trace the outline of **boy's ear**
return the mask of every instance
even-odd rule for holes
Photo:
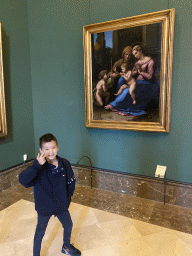
[[[41,148],[39,148],[40,153],[42,154],[43,152]]]

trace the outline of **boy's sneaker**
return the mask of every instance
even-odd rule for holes
[[[66,254],[67,255],[76,256],[80,256],[81,254],[81,252],[71,244],[70,243],[70,247],[68,248],[63,245],[62,249],[62,253]]]

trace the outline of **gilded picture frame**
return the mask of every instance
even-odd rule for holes
[[[3,66],[2,46],[2,37],[1,26],[1,22],[0,25],[0,137],[3,137],[7,135],[7,128],[6,115],[5,100],[4,83]]]
[[[173,46],[174,38],[175,9],[168,9],[160,11],[131,17],[83,26],[84,56],[85,103],[86,127],[92,128],[126,130],[170,133],[171,96],[172,78]],[[142,61],[142,58],[136,59],[136,50],[132,51],[139,45],[144,45],[147,49],[144,56],[148,59],[154,60],[155,66],[154,76],[155,82],[159,87],[159,95],[156,91],[156,105],[151,105],[154,99],[151,101],[138,91],[141,87],[138,78],[135,93],[138,100],[133,107],[133,101],[130,84],[127,79],[126,86],[130,89],[124,89],[121,95],[115,96],[114,89],[117,85],[114,81],[110,76],[111,72],[116,72],[115,64],[120,58],[124,61],[123,53],[127,46],[131,47],[133,63],[131,70],[131,74],[133,74],[132,68],[136,66],[137,61]],[[144,72],[141,64],[137,70],[137,77]],[[107,70],[106,79],[100,77],[100,71]],[[128,98],[129,103],[122,102],[122,96],[124,93]],[[97,96],[103,98],[103,106],[98,100]],[[126,110],[119,108],[123,103]],[[134,111],[127,110],[128,104]],[[122,77],[122,69],[117,75]],[[149,80],[150,87],[144,88],[154,88]],[[139,104],[143,106],[139,110]],[[146,78],[142,78],[141,81],[142,82]],[[142,101],[147,104],[142,105]],[[148,95],[148,91],[144,94]]]

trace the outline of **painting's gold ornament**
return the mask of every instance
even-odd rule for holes
[[[85,95],[86,127],[91,128],[113,129],[155,132],[170,132],[171,95],[172,79],[173,46],[175,14],[175,9],[169,9],[156,12],[95,24],[84,26],[83,30],[84,44],[84,67],[85,89]],[[122,63],[126,63],[129,71],[125,74],[126,66],[122,67]],[[134,77],[132,81],[130,77],[130,73]],[[124,82],[124,84],[120,83],[120,80]],[[136,84],[134,85],[134,80],[135,78]]]
[[[7,135],[7,127],[6,116],[5,101],[4,84],[3,67],[2,47],[2,39],[1,26],[1,22],[0,24],[0,137]]]

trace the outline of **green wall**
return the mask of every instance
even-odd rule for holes
[[[30,44],[31,66],[32,73],[33,95],[34,125],[36,148],[36,155],[39,147],[38,141],[39,137],[45,133],[50,132],[54,134],[58,139],[60,148],[59,155],[64,156],[74,163],[83,155],[88,154],[92,151],[92,147],[90,143],[90,131],[85,127],[84,100],[84,84],[83,51],[83,25],[88,24],[89,8],[89,1],[56,1],[30,0],[28,4]]]
[[[0,0],[0,21],[2,25],[3,56],[5,90],[8,130],[8,136],[0,139],[0,170],[13,166],[23,161],[23,154],[27,153],[29,158],[34,157],[34,130],[33,111],[32,94],[31,71],[30,62],[29,39],[27,8],[26,1],[20,2],[22,1],[16,2],[4,0],[5,1]]]
[[[191,101],[192,97],[192,77],[191,66],[192,54],[191,35],[192,19],[191,15],[192,7],[190,1],[185,1],[162,0],[158,1],[150,0],[122,0],[118,1],[110,0],[95,1],[91,0],[82,1],[68,0],[27,0],[30,53],[26,61],[30,60],[31,72],[34,127],[35,145],[35,155],[38,151],[38,138],[45,133],[51,132],[58,138],[60,149],[59,154],[69,159],[74,164],[84,155],[90,156],[94,166],[101,168],[131,173],[147,175],[154,175],[157,164],[167,166],[167,178],[185,182],[192,182],[192,163],[191,159],[192,153],[191,133],[192,115]],[[89,129],[85,127],[83,50],[83,36],[82,29],[84,25],[111,20],[147,13],[166,9],[175,8],[176,12],[174,50],[172,94],[171,130],[170,134],[111,130]],[[16,121],[13,125],[18,125]]]

